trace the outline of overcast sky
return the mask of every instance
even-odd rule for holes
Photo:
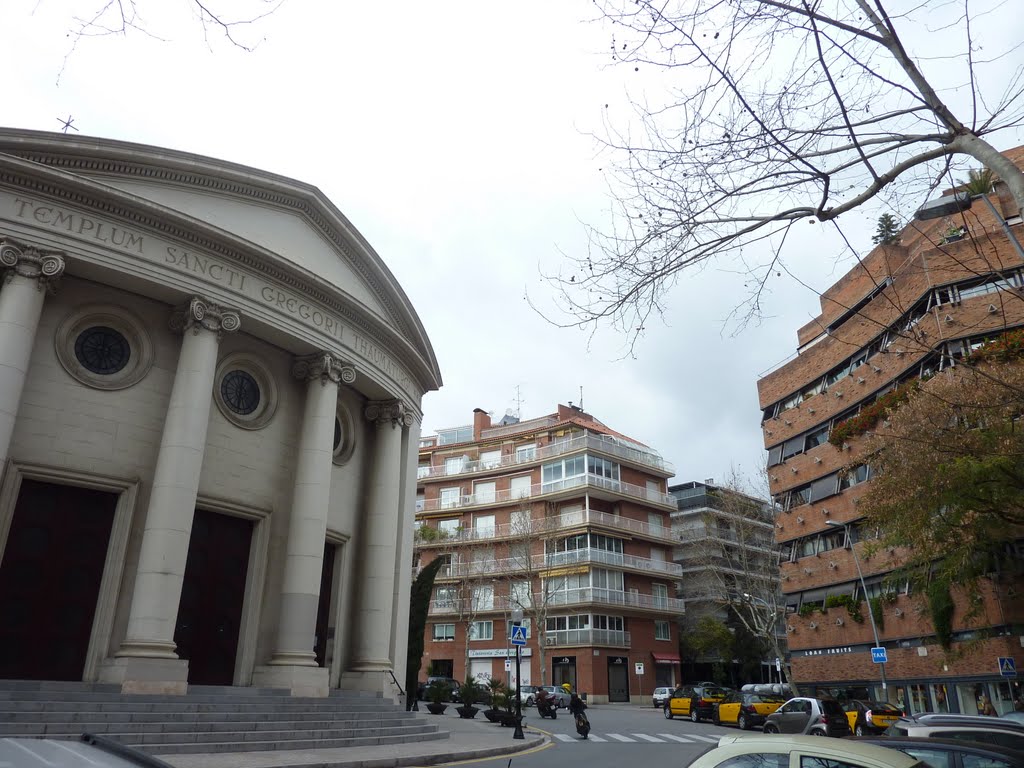
[[[528,307],[525,294],[547,307],[552,295],[539,273],[557,268],[562,253],[579,255],[587,248],[583,222],[601,225],[608,207],[602,157],[590,132],[599,132],[604,109],[614,119],[628,117],[628,95],[663,86],[664,75],[608,67],[609,28],[596,21],[590,0],[522,0],[516,3],[402,0],[384,3],[286,1],[274,15],[238,37],[259,44],[251,54],[229,46],[211,29],[209,46],[188,14],[186,0],[137,0],[153,37],[140,34],[83,40],[69,58],[71,11],[86,12],[101,0],[5,0],[0,40],[0,64],[5,75],[0,124],[23,129],[60,130],[57,118],[71,115],[82,134],[169,147],[266,169],[317,185],[368,239],[404,287],[429,334],[444,377],[444,388],[425,397],[425,432],[471,422],[476,406],[500,416],[520,402],[523,419],[552,412],[558,403],[581,402],[597,419],[653,447],[676,466],[676,482],[755,473],[763,458],[756,384],[758,376],[795,352],[796,330],[819,312],[818,295],[852,265],[835,257],[840,245],[825,226],[808,226],[790,246],[786,262],[800,281],[784,275],[770,282],[763,323],[739,331],[728,316],[744,296],[743,277],[730,265],[711,265],[677,285],[664,324],[652,322],[630,357],[624,339],[606,327],[594,334],[555,328]],[[848,216],[845,225],[856,246],[867,249],[877,211]],[[1023,14],[1012,12],[1000,23],[1009,40],[1024,40]]]

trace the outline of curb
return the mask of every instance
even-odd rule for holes
[[[387,758],[375,758],[360,760],[346,760],[281,764],[274,768],[410,768],[414,766],[427,766],[460,761],[481,759],[498,756],[515,754],[541,746],[548,741],[544,736],[525,739],[521,744],[509,744],[500,746],[428,755],[406,756]]]

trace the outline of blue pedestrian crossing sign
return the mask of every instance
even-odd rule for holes
[[[871,651],[872,657],[872,661],[875,663],[887,663],[887,651],[885,647],[872,647]]]
[[[1001,677],[1014,678],[1017,676],[1017,672],[1014,657],[998,657],[998,663]]]
[[[527,642],[526,635],[526,625],[512,625],[511,638],[511,645],[525,646]]]

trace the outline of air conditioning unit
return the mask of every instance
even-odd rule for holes
[[[894,615],[898,617],[902,617],[904,614],[903,610],[897,607],[894,611]]]
[[[818,627],[817,623],[812,621],[808,625],[809,628],[813,630],[817,629]]]
[[[843,626],[844,624],[844,620],[840,617],[835,620],[835,625],[838,626]]]

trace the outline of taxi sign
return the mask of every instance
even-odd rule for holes
[[[873,663],[887,663],[887,651],[885,647],[874,647],[871,649],[872,659]]]

